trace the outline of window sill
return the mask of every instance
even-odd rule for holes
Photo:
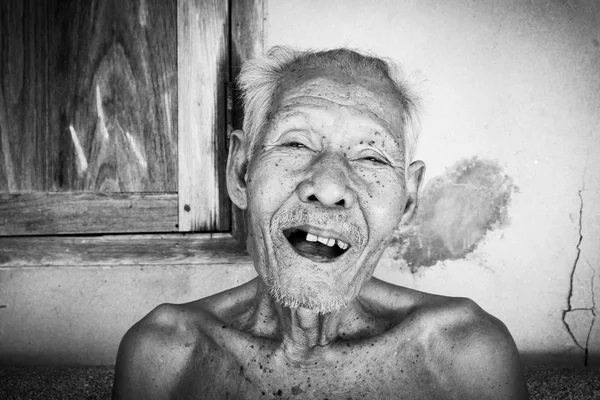
[[[231,235],[226,233],[208,234],[191,234],[168,233],[164,234],[82,236],[40,236],[0,237],[0,269],[19,267],[61,266],[65,267],[108,266],[123,266],[142,265],[147,266],[184,265],[246,264],[251,262],[249,255]]]

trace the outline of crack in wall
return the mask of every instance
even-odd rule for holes
[[[592,279],[590,280],[592,299],[592,303],[591,312],[593,317],[588,332],[586,340],[584,365],[587,366],[589,358],[589,343],[591,335],[594,325],[596,321],[596,317],[595,308],[596,310],[595,299],[594,286],[595,272],[592,267]],[[586,261],[590,268],[589,262]]]
[[[574,281],[579,262],[582,257],[581,246],[583,239],[583,213],[584,203],[582,193],[585,189],[580,189],[578,193],[580,201],[578,229],[579,236],[576,248],[576,255],[571,272],[569,290],[567,300],[567,308],[562,311],[562,322],[575,345],[583,351],[584,355],[583,365],[587,366],[589,357],[589,344],[592,331],[596,321],[594,284],[595,272],[587,262],[592,271],[592,277],[590,281],[591,288],[590,295],[592,303],[592,307],[573,307],[574,287]],[[591,313],[591,319],[584,341],[578,340],[575,331],[576,327],[571,324],[567,319],[569,315],[573,316],[577,312],[587,312]],[[570,322],[580,322],[583,317]]]

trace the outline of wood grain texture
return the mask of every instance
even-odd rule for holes
[[[152,194],[146,193],[136,194],[68,193],[34,193],[32,194],[0,194],[0,236],[11,235],[40,235],[73,234],[90,232],[99,233],[134,232],[162,232],[177,231],[177,194]],[[25,244],[26,239],[18,239]]]
[[[178,104],[179,162],[179,226],[181,231],[222,231],[230,229],[230,204],[227,196],[225,182],[226,138],[226,100],[225,93],[228,74],[228,2],[220,0],[178,0],[178,37],[177,41],[178,55]]]
[[[113,235],[90,237],[50,237],[0,238],[0,269],[19,267],[64,266],[80,267],[93,266],[115,266],[138,265],[149,266],[205,264],[213,265],[220,264],[251,264],[250,258],[246,252],[235,247],[235,239],[228,234],[176,234],[157,235]]]
[[[145,192],[175,192],[177,188],[177,124],[176,1],[142,0],[105,0],[99,1],[55,0],[7,0],[0,2],[1,35],[0,48],[0,141],[3,158],[0,167],[0,192],[19,193],[41,191]]]
[[[48,143],[48,127],[46,123],[49,107],[49,101],[45,87],[49,79],[48,56],[48,20],[46,16],[47,3],[43,1],[37,3],[14,0],[0,1],[0,162],[0,192],[27,191],[44,186],[48,179],[47,159],[53,146]]]
[[[231,56],[230,65],[231,81],[235,82],[244,62],[263,54],[265,34],[264,30],[265,10],[264,0],[243,0],[231,2]],[[245,246],[245,241],[247,234],[246,217],[245,212],[232,204],[232,234],[239,242],[241,246]],[[242,129],[243,121],[243,109],[239,91],[234,88],[232,94],[232,125],[229,130]]]

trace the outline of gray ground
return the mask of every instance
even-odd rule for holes
[[[0,399],[42,399],[46,400],[59,399],[109,399],[113,376],[113,367],[0,367]],[[532,400],[543,399],[572,400],[600,399],[600,367],[588,368],[555,368],[540,366],[526,367],[526,375],[529,389]]]

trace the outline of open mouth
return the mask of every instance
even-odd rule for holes
[[[333,260],[345,253],[351,246],[341,240],[333,238],[317,236],[298,228],[291,228],[283,231],[284,235],[298,254],[321,262]]]

